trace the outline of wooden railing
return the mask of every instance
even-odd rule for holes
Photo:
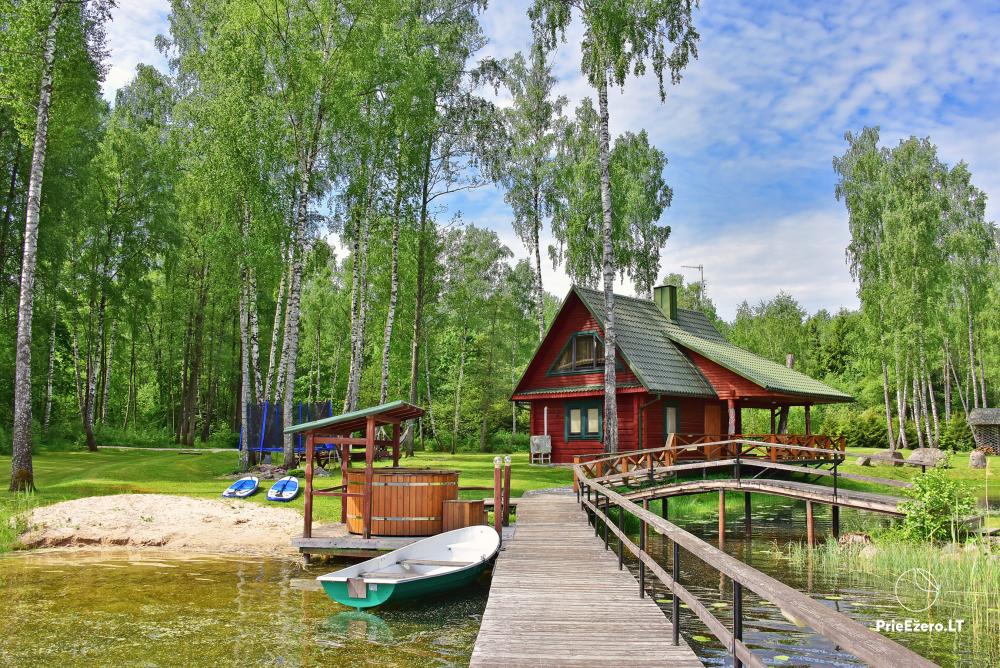
[[[781,460],[813,460],[830,458],[845,451],[846,443],[843,436],[837,437],[822,434],[808,435],[784,434],[702,434],[679,433],[668,435],[667,445],[673,444],[677,451],[677,458],[682,459],[690,458],[711,460],[735,456],[735,449],[726,443],[734,440],[749,441],[762,444],[768,444],[766,455],[773,462]],[[715,447],[692,448],[691,446],[715,445]],[[763,454],[761,451],[753,454]],[[763,450],[759,447],[754,450]]]
[[[609,549],[609,532],[617,538],[619,563],[622,567],[625,548],[639,560],[639,596],[644,598],[647,568],[673,594],[672,612],[673,642],[679,644],[681,602],[685,603],[732,655],[736,667],[748,666],[763,668],[765,664],[743,643],[743,592],[744,588],[777,605],[785,616],[799,624],[811,627],[816,632],[870,665],[883,666],[932,667],[934,663],[775,579],[756,570],[661,517],[634,503],[604,484],[593,479],[592,470],[610,471],[622,467],[614,461],[632,457],[635,453],[625,453],[574,465],[574,479],[578,500],[591,519],[597,536],[603,523],[605,548]],[[732,632],[693,594],[681,584],[681,550],[697,558],[733,582],[733,627]],[[668,573],[647,550],[649,529],[672,541],[672,570]],[[621,528],[625,512],[640,520],[639,545],[632,541]],[[751,441],[731,441],[712,444],[742,447]],[[612,504],[618,508],[617,523],[613,523],[608,513]]]
[[[668,434],[665,447],[618,453],[610,457],[604,453],[574,456],[574,466],[583,466],[588,478],[609,479],[609,476],[638,477],[640,472],[646,472],[650,480],[674,466],[680,461],[713,461],[727,459],[765,459],[775,463],[779,461],[829,461],[836,466],[845,457],[845,438],[822,435],[767,434],[758,436],[723,436],[703,434]],[[578,488],[574,477],[574,491]]]

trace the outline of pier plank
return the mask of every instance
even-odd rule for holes
[[[470,664],[474,668],[521,666],[670,666],[700,668],[703,664],[683,641],[677,646],[671,645],[672,631],[670,623],[651,597],[638,598],[638,583],[628,570],[619,571],[615,552],[606,550],[570,494],[544,494],[519,500],[518,521],[512,539],[507,541],[496,563],[489,598]]]

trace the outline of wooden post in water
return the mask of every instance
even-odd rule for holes
[[[374,416],[369,416],[366,421],[365,452],[365,481],[363,493],[363,535],[366,539],[371,537],[372,497],[373,476],[375,447],[376,424]]]
[[[752,520],[751,515],[752,511],[751,506],[751,494],[748,492],[744,492],[744,528],[746,537],[749,538],[752,530]]]
[[[663,497],[661,500],[661,517],[664,519],[668,519],[668,497]]]
[[[719,490],[719,508],[718,531],[719,550],[723,549],[725,541],[725,490]]]
[[[831,508],[832,532],[834,538],[839,539],[840,535],[840,507],[836,505],[832,505]]]
[[[812,501],[806,500],[806,518],[807,540],[807,544],[810,548],[813,547],[815,535],[814,530],[814,510]]]
[[[502,536],[502,525],[501,523],[503,499],[502,481],[501,458],[498,456],[493,459],[494,467],[494,528],[498,535]]]

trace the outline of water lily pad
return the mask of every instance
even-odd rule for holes
[[[674,599],[668,598],[662,598],[654,600],[656,603],[661,604],[672,603]]]
[[[827,600],[835,601],[838,601],[843,599],[843,597],[839,595],[828,595],[823,597]]]
[[[681,608],[690,609],[690,608],[687,604],[681,603],[680,606]]]
[[[695,635],[691,638],[697,642],[704,643],[711,642],[712,638],[706,636],[700,635]]]
[[[791,657],[784,655],[775,655],[777,656],[773,657],[775,661],[784,662],[789,661]]]
[[[728,604],[723,602],[713,602],[715,603],[711,603],[711,607],[716,608],[724,608],[728,607]]]

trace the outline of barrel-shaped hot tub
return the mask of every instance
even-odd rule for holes
[[[404,468],[376,468],[373,474],[372,490],[371,535],[376,536],[429,536],[442,532],[443,506],[444,500],[455,500],[458,496],[458,471]],[[347,526],[350,533],[363,534],[363,497],[350,495],[347,499]],[[360,494],[364,491],[365,473],[364,468],[349,468],[347,472],[347,491],[351,494]]]

